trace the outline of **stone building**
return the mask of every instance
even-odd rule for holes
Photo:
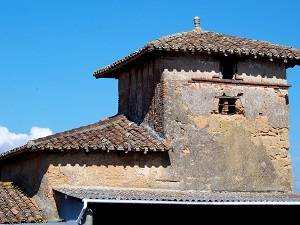
[[[195,27],[191,30],[162,37],[148,43],[144,47],[128,56],[94,72],[93,76],[98,79],[109,78],[118,79],[118,114],[89,125],[30,141],[25,145],[1,154],[1,180],[14,182],[36,199],[48,220],[56,220],[75,221],[81,224],[113,224],[120,222],[127,224],[150,224],[155,222],[161,224],[196,224],[201,220],[204,224],[216,224],[222,222],[236,224],[241,222],[233,218],[236,213],[243,215],[259,215],[262,222],[277,221],[282,218],[294,220],[300,216],[300,196],[293,193],[293,178],[289,148],[289,103],[286,70],[300,64],[300,51],[291,47],[206,31],[200,27],[200,19],[196,16],[194,20]],[[161,220],[146,218],[145,211],[154,210]],[[107,217],[110,210],[116,210],[120,213],[118,217]],[[134,218],[128,218],[128,212],[138,212]],[[279,211],[283,217],[269,217]],[[222,216],[211,218],[211,213]],[[254,222],[256,217],[250,217],[250,221]]]

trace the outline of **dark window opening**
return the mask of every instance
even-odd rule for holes
[[[285,97],[286,105],[289,105],[289,97],[286,93]]]
[[[222,114],[234,114],[236,113],[236,109],[235,104],[237,99],[235,98],[220,98],[219,101],[219,113]]]
[[[231,59],[223,59],[220,64],[221,65],[221,69],[220,67],[222,74],[222,79],[233,79],[236,72],[236,63]]]

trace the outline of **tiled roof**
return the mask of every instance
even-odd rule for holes
[[[140,151],[144,152],[151,151],[166,151],[170,149],[168,143],[164,140],[153,134],[142,127],[131,121],[124,115],[118,115],[113,117],[107,118],[95,123],[45,137],[30,141],[25,145],[0,154],[0,159],[24,152],[28,150],[70,150],[83,149],[87,151],[92,150],[103,150],[107,151],[114,150],[119,150],[127,152],[130,151]]]
[[[300,50],[290,47],[271,43],[264,41],[255,40],[207,31],[203,31],[200,27],[195,27],[195,29],[162,37],[148,43],[139,50],[105,67],[95,71],[93,75],[97,78],[104,77],[114,77],[118,75],[114,74],[111,74],[111,72],[123,66],[129,62],[138,58],[148,52],[159,51],[177,52],[181,51],[186,52],[198,52],[210,54],[213,53],[227,55],[234,55],[238,57],[245,56],[251,57],[256,59],[265,58],[272,60],[277,59],[284,61],[288,67],[292,67],[296,65],[300,65]]]
[[[43,217],[42,213],[40,212],[38,207],[32,199],[28,197],[16,186],[10,182],[0,182],[0,224],[28,223],[46,223],[46,221]]]
[[[166,204],[174,203],[182,204],[180,203],[190,204],[188,203],[198,204],[220,203],[224,202],[231,203],[247,203],[251,204],[251,202],[271,204],[282,203],[300,205],[300,195],[298,194],[278,192],[224,192],[202,191],[183,191],[177,190],[155,189],[147,189],[137,188],[133,189],[127,188],[118,188],[96,187],[92,187],[60,186],[56,186],[54,190],[73,197],[81,199],[97,199],[107,201],[135,201],[135,203],[144,201],[156,202],[166,202]]]

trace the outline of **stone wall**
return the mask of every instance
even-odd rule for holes
[[[281,61],[274,61],[276,62],[268,61],[261,61],[253,60],[247,59],[249,60],[242,61],[237,64],[237,73],[244,78],[244,81],[268,82],[279,83],[286,83],[286,73],[285,64]]]
[[[119,77],[118,87],[119,97],[119,107],[118,112],[128,114],[135,122],[139,124],[143,122],[145,124],[158,133],[163,137],[162,127],[163,121],[163,101],[162,97],[163,93],[163,84],[161,80],[161,76],[163,69],[163,65],[159,63],[161,59],[157,58],[156,59],[152,59],[146,62],[135,63],[133,69],[129,69],[122,73]]]
[[[169,162],[167,153],[150,153],[145,154],[141,152],[137,152],[119,153],[112,151],[108,153],[104,151],[91,151],[87,154],[83,150],[76,153],[65,153],[49,155],[49,168],[47,172],[47,177],[48,181],[52,186],[64,184],[68,185],[87,186],[125,187],[138,187],[142,188],[151,187],[156,187],[155,181],[160,179],[165,167],[169,166]]]
[[[176,59],[168,59],[163,63],[169,66],[163,71],[162,78],[165,86],[164,95],[164,134],[167,140],[171,141],[174,152],[170,153],[173,179],[183,178],[184,188],[189,189],[232,191],[292,191],[292,173],[290,157],[288,153],[289,145],[288,137],[289,125],[289,108],[286,88],[268,86],[216,83],[212,79],[214,75],[219,73],[218,61],[214,60],[201,64],[196,60],[185,63],[186,58],[178,58]],[[274,73],[277,77],[272,77],[272,64],[260,65],[261,71],[268,71],[268,78],[263,82],[276,83],[285,83],[285,72],[274,63]],[[251,79],[244,77],[244,83],[253,79],[257,82],[260,76],[252,73],[262,74],[258,65],[253,69],[250,61],[242,62],[243,74],[251,74]],[[222,97],[231,98],[235,101],[235,112],[230,114],[224,114],[220,112],[219,104]],[[197,70],[179,69],[178,65],[188,65],[188,63],[200,65]],[[193,78],[210,78],[212,82],[188,82]],[[249,72],[245,66],[249,64]],[[191,68],[198,67],[191,64]]]
[[[91,151],[87,153],[83,150],[77,150],[73,151],[46,151],[24,155],[21,160],[16,157],[2,167],[2,181],[12,181],[16,183],[32,196],[33,196],[43,211],[48,220],[55,220],[59,218],[53,194],[52,187],[63,185],[68,185],[81,187],[86,186],[115,187],[148,188],[170,188],[165,180],[164,172],[166,167],[170,165],[169,157],[167,152],[149,152],[145,154],[142,152],[129,152],[127,153],[115,151],[105,152],[107,151]]]
[[[292,173],[290,157],[288,153],[289,145],[288,137],[289,125],[289,114],[288,95],[286,83],[286,71],[283,63],[245,59],[236,63],[236,75],[243,81],[237,84],[214,82],[214,78],[222,78],[220,67],[220,59],[212,56],[206,56],[194,54],[179,54],[175,56],[166,55],[158,57],[151,61],[135,64],[135,69],[123,73],[119,79],[119,110],[128,112],[135,121],[153,129],[156,133],[170,141],[173,150],[170,154],[171,165],[165,168],[164,177],[166,183],[173,182],[171,188],[203,190],[240,191],[292,191]],[[234,102],[234,113],[225,114],[220,111],[221,99],[228,99]],[[193,78],[202,79],[207,81],[191,82]],[[263,86],[254,84],[262,82],[272,84]]]
[[[12,181],[20,187],[31,197],[33,197],[40,207],[42,211],[48,220],[56,220],[60,218],[57,211],[55,202],[53,198],[52,188],[48,181],[47,172],[48,174],[49,164],[47,154],[43,154],[42,152],[29,152],[29,154],[17,156],[6,160],[2,166],[1,173],[1,180],[6,181]]]

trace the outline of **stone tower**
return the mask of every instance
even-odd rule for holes
[[[289,111],[288,88],[291,86],[286,83],[286,69],[300,64],[300,51],[293,48],[261,41],[205,31],[200,26],[200,18],[194,17],[194,29],[188,31],[166,36],[150,42],[139,50],[94,73],[95,78],[118,78],[119,100],[119,114],[124,113],[135,122],[151,130],[169,142],[173,150],[169,155],[170,159],[170,165],[164,175],[164,179],[170,182],[173,187],[177,186],[184,189],[228,191],[292,191],[293,184],[291,162],[288,151],[289,147],[288,133],[289,129]]]

